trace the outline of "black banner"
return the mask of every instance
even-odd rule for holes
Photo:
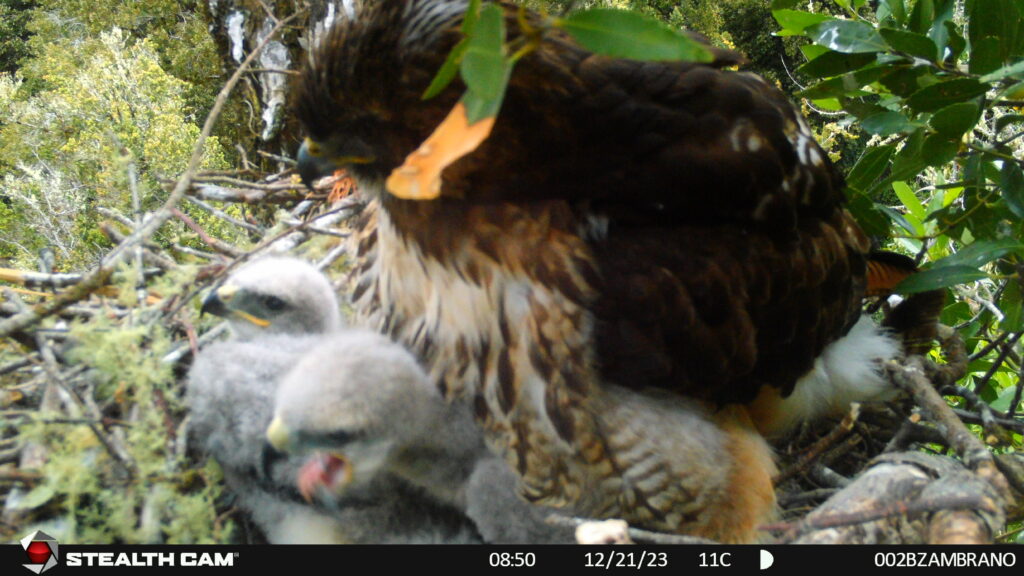
[[[947,547],[869,546],[666,546],[641,545],[621,546],[198,546],[159,546],[57,545],[55,559],[42,574],[111,574],[195,569],[209,572],[250,574],[265,570],[297,570],[334,573],[398,570],[457,571],[514,573],[555,570],[575,574],[633,571],[654,574],[788,574],[835,569],[857,575],[877,571],[950,569],[962,573],[972,570],[1023,570],[1017,559],[1024,549],[1014,546]],[[32,556],[20,545],[0,546],[0,572],[6,575],[35,573],[50,560],[43,551]]]

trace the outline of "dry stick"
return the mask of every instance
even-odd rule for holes
[[[276,180],[268,182],[257,182],[211,172],[203,172],[196,175],[193,181],[196,187],[208,184],[219,185],[230,185],[238,188],[267,193],[292,191],[305,193],[309,191],[303,183],[290,179]]]
[[[296,160],[291,158],[275,154],[261,150],[257,150],[257,154],[266,158],[287,164],[293,166],[297,164]]]
[[[980,350],[970,355],[969,361],[974,361],[985,356],[992,350],[1001,344],[1010,333],[1008,332],[1003,332],[994,339],[990,340],[989,343]]]
[[[193,220],[188,216],[176,208],[171,208],[172,213],[198,235],[202,241],[216,251],[233,258],[237,258],[245,252],[225,242],[210,236]]]
[[[909,393],[930,420],[938,425],[950,444],[962,457],[965,464],[980,477],[993,486],[1000,495],[1008,500],[1009,488],[1007,481],[997,469],[992,455],[981,441],[972,434],[935,389],[925,374],[921,357],[912,356],[906,360],[906,365],[902,366],[892,360],[887,363],[886,368],[891,380],[901,389]]]
[[[1019,363],[1018,374],[1018,382],[1014,396],[1004,416],[1007,418],[1013,418],[1016,416],[1017,408],[1020,404],[1022,399],[1022,393],[1024,393],[1024,363]]]
[[[977,413],[980,418],[982,427],[985,433],[1003,439],[1007,438],[1007,433],[997,421],[996,413],[989,405],[970,389],[959,386],[947,386],[939,390],[944,394],[959,396],[963,397],[971,408]]]
[[[270,191],[254,189],[243,189],[204,184],[200,184],[189,191],[191,196],[200,198],[204,200],[221,202],[249,204],[264,203],[275,203],[280,204],[293,202],[307,198],[308,194],[304,190],[294,185],[276,190]],[[320,194],[319,198],[326,198],[326,194]]]
[[[129,218],[112,209],[105,207],[97,207],[96,209],[98,213],[108,218],[114,219],[128,228],[131,229],[136,227],[135,223]]]
[[[859,405],[853,404],[850,410],[839,424],[832,429],[827,435],[816,442],[804,451],[793,465],[782,471],[772,480],[773,485],[777,485],[800,473],[808,470],[811,464],[816,460],[829,448],[849,433],[852,429],[859,415]]]
[[[989,380],[993,377],[995,373],[1010,354],[1013,347],[1022,336],[1024,332],[1017,332],[1007,338],[1007,339],[1000,347],[1000,352],[995,361],[990,368],[982,378],[975,381],[974,390],[976,392],[982,390]]]
[[[763,527],[764,530],[777,531],[797,531],[800,535],[818,530],[872,522],[898,516],[914,516],[928,513],[957,510],[988,510],[984,499],[972,495],[959,497],[945,498],[940,502],[922,499],[908,503],[899,502],[883,506],[877,509],[847,513],[832,513],[812,519],[805,518],[797,522],[777,523]]]
[[[1007,429],[1013,430],[1019,433],[1024,433],[1024,421],[1015,419],[999,418],[998,417],[991,420],[996,424]],[[972,424],[984,424],[982,417],[975,413],[960,409],[953,408],[953,413],[965,423]]]
[[[223,87],[217,97],[194,147],[192,156],[186,169],[162,207],[138,229],[107,254],[103,262],[84,277],[82,281],[52,299],[34,306],[30,309],[0,322],[0,337],[5,337],[22,330],[74,303],[83,299],[105,284],[107,280],[128,249],[148,238],[173,216],[172,210],[181,200],[203,160],[205,143],[231,92],[252,62],[281,29],[303,12],[299,11],[278,22],[270,32],[245,59]]]
[[[832,488],[820,488],[794,494],[780,494],[778,498],[779,506],[785,509],[792,508],[810,502],[825,500],[837,493],[840,489]]]
[[[156,251],[157,247],[155,246],[144,246],[144,258],[151,262],[156,267],[166,270],[171,270],[178,267],[177,262],[170,258]],[[102,233],[115,242],[121,243],[127,241],[129,236],[124,234],[119,231],[109,222],[101,222],[98,226]]]
[[[33,361],[29,358],[24,358],[24,359],[16,361],[0,367],[0,375],[5,375],[9,373],[14,372],[23,368],[33,365]]]
[[[0,268],[0,280],[28,287],[61,288],[74,285],[82,281],[84,275],[80,274],[50,273],[44,273],[5,268]]]
[[[208,212],[218,218],[231,224],[245,229],[258,234],[263,234],[264,230],[260,227],[237,219],[217,208],[192,196],[186,196],[185,199],[189,202],[203,210]]]
[[[138,178],[136,166],[128,150],[122,147],[121,154],[128,160],[127,164],[128,180],[131,197],[134,221],[133,228],[137,229],[142,226],[144,218],[138,184]],[[137,275],[135,288],[137,305],[140,309],[145,306],[147,301],[147,289],[144,272],[144,249],[143,242],[138,242],[134,248],[134,262]],[[133,318],[129,316],[129,324]]]
[[[945,445],[946,439],[940,432],[933,428],[916,423],[909,420],[905,420],[896,433],[890,440],[885,447],[882,453],[889,453],[901,451],[914,442],[938,444]]]

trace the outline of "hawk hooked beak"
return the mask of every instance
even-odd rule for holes
[[[237,308],[232,307],[231,303],[235,296],[239,291],[239,287],[229,284],[224,284],[210,292],[204,300],[200,309],[200,315],[208,313],[219,317],[226,318],[233,316],[239,317],[259,327],[264,328],[270,326],[271,322],[266,319],[258,317]]]
[[[371,164],[377,159],[369,153],[369,147],[359,139],[348,140],[344,150],[330,150],[331,147],[306,138],[297,152],[297,171],[303,183],[308,189],[313,190],[313,184],[321,178],[327,176],[348,165]]]

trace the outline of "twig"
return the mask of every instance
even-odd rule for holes
[[[1010,334],[1009,332],[1002,332],[999,336],[992,340],[980,350],[970,355],[968,359],[972,362],[987,355],[992,350],[1001,344]]]
[[[1018,332],[1009,336],[1000,346],[1000,352],[996,359],[992,365],[982,378],[975,380],[974,391],[978,392],[983,389],[988,382],[998,370],[1011,352],[1013,347],[1021,338],[1024,332]]]
[[[307,197],[307,192],[297,185],[282,187],[278,186],[275,190],[262,190],[253,188],[247,189],[229,188],[221,186],[208,184],[199,184],[190,190],[190,195],[210,201],[251,204],[260,203],[286,203],[298,201]],[[326,198],[326,193],[320,197]]]
[[[830,497],[839,491],[837,488],[819,488],[795,494],[780,494],[778,498],[778,503],[781,508],[785,509],[789,509],[811,502],[824,500]]]
[[[72,286],[82,281],[84,277],[82,274],[64,273],[54,273],[50,274],[6,268],[0,268],[0,281],[4,281],[18,284],[23,286],[37,288],[46,288],[57,289]]]
[[[9,373],[14,372],[23,368],[34,365],[30,358],[23,358],[25,359],[18,360],[0,367],[0,375],[5,375]]]
[[[144,243],[144,248],[143,255],[145,260],[158,267],[165,270],[171,270],[177,268],[178,264],[172,259],[156,251],[158,247]],[[97,225],[101,232],[113,241],[121,243],[126,241],[130,237],[118,231],[110,222],[102,222]]]
[[[202,241],[216,251],[236,259],[245,252],[223,241],[210,236],[193,220],[188,216],[176,208],[172,208],[171,212],[188,227],[196,233]]]
[[[782,471],[773,480],[773,485],[777,485],[808,469],[812,463],[816,460],[829,448],[849,433],[853,428],[854,424],[859,416],[859,404],[853,404],[850,410],[843,419],[825,436],[806,449],[793,465]]]
[[[987,449],[963,424],[927,378],[920,357],[912,356],[906,360],[906,365],[902,366],[891,360],[884,366],[892,381],[901,389],[909,393],[931,421],[935,422],[953,447],[962,457],[967,466],[992,485],[1002,495],[1010,494],[1006,480],[996,469],[992,455]]]
[[[231,224],[245,229],[258,234],[263,234],[264,230],[260,227],[237,219],[209,204],[192,196],[185,196],[186,200],[196,206]]]
[[[128,150],[122,147],[121,154],[128,161],[127,166],[128,180],[131,197],[135,229],[141,228],[144,220],[138,184],[138,178],[136,166]],[[147,303],[147,289],[144,272],[144,265],[143,242],[138,242],[134,247],[135,266],[137,275],[135,288],[137,305],[141,308]]]
[[[847,486],[851,483],[850,479],[845,477],[826,466],[820,463],[814,463],[810,469],[810,477],[820,484],[830,487],[838,488],[842,488]]]
[[[1024,433],[1024,421],[1013,419],[1001,418],[997,417],[993,419],[994,423],[1000,426],[1020,433]],[[965,423],[972,424],[983,424],[982,418],[977,414],[960,409],[952,408],[953,413]]]

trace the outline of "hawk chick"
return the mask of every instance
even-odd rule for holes
[[[257,260],[239,269],[204,301],[204,310],[226,317],[236,338],[206,346],[197,356],[188,376],[189,442],[202,453],[218,460],[237,505],[246,511],[272,544],[410,543],[479,542],[473,526],[450,507],[437,504],[406,483],[384,475],[361,491],[354,491],[323,509],[305,503],[294,485],[305,459],[272,457],[265,449],[264,433],[271,418],[274,399],[280,380],[310,348],[342,325],[336,299],[325,276],[308,263],[292,258],[271,257]]]

